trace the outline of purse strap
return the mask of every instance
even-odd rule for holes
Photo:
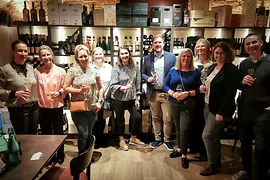
[[[178,72],[181,82],[182,86],[184,90],[185,91],[186,91],[184,85],[182,77],[181,72],[179,69]]]

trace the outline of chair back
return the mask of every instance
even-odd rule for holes
[[[96,140],[95,136],[91,135],[91,136],[88,140],[89,148],[84,152],[73,158],[70,162],[70,170],[71,174],[74,178],[75,179],[79,179],[80,173],[83,172],[87,167],[87,171],[88,179],[90,179],[90,166],[93,153],[94,150],[95,138]]]

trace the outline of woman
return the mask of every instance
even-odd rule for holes
[[[44,45],[40,46],[38,53],[41,61],[44,65],[34,70],[37,83],[38,91],[39,103],[40,123],[42,134],[48,135],[52,134],[61,135],[63,134],[63,109],[64,101],[63,103],[64,96],[63,91],[63,85],[66,73],[65,70],[55,65],[53,62],[54,55],[50,47]],[[57,160],[61,165],[64,160],[64,145],[62,145],[57,153]]]
[[[195,101],[196,91],[199,89],[201,72],[197,69],[194,68],[193,55],[192,50],[187,48],[182,50],[177,58],[177,60],[174,68],[172,68],[166,77],[163,84],[163,90],[170,95],[169,100],[171,104],[172,110],[172,117],[175,124],[178,147],[175,151],[170,154],[171,158],[182,156],[181,161],[182,159],[182,167],[186,169],[189,167],[189,162],[186,155],[187,151],[187,147],[189,142],[189,135],[192,122],[192,116],[191,118],[192,113],[189,109],[184,103],[188,98],[192,98],[193,101]]]
[[[66,75],[64,83],[64,89],[66,93],[71,93],[71,103],[74,102],[84,101],[85,106],[85,110],[78,112],[71,112],[72,118],[77,128],[78,132],[78,143],[79,155],[89,148],[88,139],[92,134],[92,130],[94,125],[96,114],[100,109],[102,105],[103,93],[103,86],[98,71],[96,71],[92,64],[89,63],[89,50],[86,46],[82,45],[77,45],[75,49],[75,59],[77,63],[75,66],[71,67]]]
[[[206,155],[206,151],[202,138],[202,133],[205,125],[204,114],[203,116],[204,104],[204,98],[203,94],[198,93],[196,96],[196,109],[193,117],[194,119],[192,126],[192,134],[191,141],[190,152],[195,154],[199,152],[200,156],[199,159],[202,160],[206,161],[207,159]],[[196,42],[195,49],[195,54],[196,58],[195,59],[194,66],[198,68],[201,72],[202,73],[201,78],[203,84],[206,79],[207,75],[207,71],[210,65],[214,64],[213,63],[211,59],[211,51],[210,53],[211,46],[210,42],[207,39],[201,38]]]
[[[205,126],[202,137],[206,148],[208,160],[207,164],[200,174],[204,176],[215,174],[218,172],[218,168],[221,166],[220,159],[220,130],[232,115],[235,109],[235,100],[234,100],[239,81],[238,72],[238,68],[231,63],[234,59],[232,48],[226,42],[221,42],[215,45],[213,53],[213,58],[217,63],[210,66],[207,73],[207,79],[204,85],[200,85],[200,92],[205,94],[205,105],[204,112],[205,122]]]
[[[9,111],[11,123],[15,130],[16,134],[37,134],[38,117],[39,119],[38,101],[37,88],[33,67],[25,62],[28,57],[27,46],[25,42],[17,40],[12,43],[12,48],[13,60],[9,63],[0,68],[0,100],[5,101]]]
[[[94,67],[98,70],[99,70],[101,80],[104,88],[104,96],[105,98],[107,94],[109,89],[110,83],[112,66],[110,64],[102,62],[104,61],[104,57],[103,50],[101,47],[97,47],[93,50],[92,55],[92,56]],[[95,135],[96,139],[95,147],[100,147],[105,142],[102,142],[102,137],[106,123],[106,111],[108,110],[104,110],[103,107],[102,107],[98,113],[98,118],[95,122],[93,130],[93,134]]]
[[[138,66],[136,66],[127,47],[121,47],[118,52],[118,60],[117,64],[113,67],[111,75],[111,83],[110,88],[112,101],[113,109],[116,115],[115,120],[116,118],[116,132],[119,134],[120,142],[119,144],[121,149],[127,151],[128,147],[125,141],[123,136],[124,124],[124,116],[125,110],[128,110],[130,114],[131,137],[129,143],[129,144],[142,146],[146,145],[138,139],[137,136],[140,130],[141,116],[137,110],[140,106],[139,99],[139,92],[141,79],[141,75]]]

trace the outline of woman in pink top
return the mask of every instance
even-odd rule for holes
[[[53,62],[53,57],[54,55],[50,47],[45,45],[41,45],[39,49],[39,56],[40,60],[45,64],[35,70],[35,75],[37,83],[38,88],[38,92],[40,112],[40,123],[42,134],[54,134],[59,135],[63,134],[63,104],[64,106],[63,98],[64,100],[63,88],[62,88],[66,73],[65,70],[57,66]],[[64,145],[57,151],[57,160],[59,164],[63,163],[64,159]]]

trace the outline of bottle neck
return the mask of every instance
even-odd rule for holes
[[[264,7],[264,0],[261,0],[260,7]]]

